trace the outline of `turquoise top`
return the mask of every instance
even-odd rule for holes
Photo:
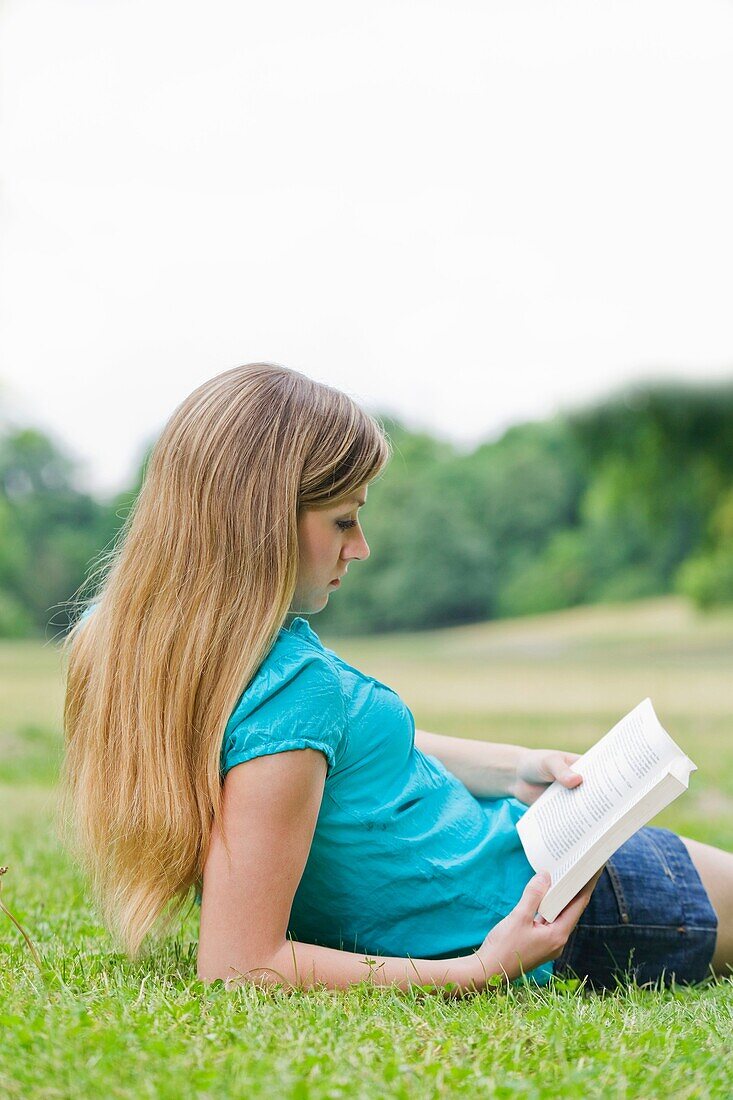
[[[478,799],[434,757],[421,752],[414,744],[415,723],[412,713],[392,688],[350,666],[323,644],[304,618],[298,617],[279,633],[269,653],[235,707],[226,726],[221,753],[221,774],[251,758],[307,747],[321,751],[327,760],[325,787],[310,853],[292,905],[288,933],[299,941],[368,954],[438,958],[467,954],[479,947],[489,930],[513,908],[533,873],[514,826],[527,808],[514,798]],[[534,981],[545,984],[552,973],[551,961],[530,972]]]

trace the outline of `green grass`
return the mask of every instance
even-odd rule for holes
[[[729,1097],[732,1091],[729,1052],[733,1021],[733,986],[729,980],[664,991],[628,989],[593,996],[569,981],[543,989],[509,989],[452,1001],[416,988],[407,993],[362,985],[345,992],[286,993],[204,986],[195,979],[196,911],[189,912],[176,934],[135,965],[116,953],[90,904],[84,883],[58,844],[53,825],[62,695],[61,661],[52,647],[1,643],[0,656],[0,863],[9,865],[0,896],[28,930],[42,957],[42,977],[14,925],[0,912],[0,1097],[361,1097],[515,1096],[612,1097]],[[418,727],[451,734],[583,750],[644,696],[650,694],[663,724],[700,766],[688,792],[655,821],[693,837],[733,849],[733,692],[730,687],[733,615],[696,616],[681,600],[660,600],[619,608],[584,608],[547,616],[418,635],[334,642],[343,658],[398,689],[412,709]]]

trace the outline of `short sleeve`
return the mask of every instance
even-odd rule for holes
[[[340,677],[325,655],[311,647],[288,660],[284,667],[274,664],[258,675],[240,700],[227,725],[222,745],[221,770],[223,776],[234,766],[254,758],[294,749],[311,748],[320,752],[326,757],[329,775],[338,762],[346,735],[346,710]]]

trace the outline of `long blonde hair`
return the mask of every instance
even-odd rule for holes
[[[382,425],[346,394],[279,365],[253,363],[225,371],[195,389],[174,412],[151,452],[141,489],[113,547],[97,560],[93,613],[76,622],[61,646],[68,663],[64,716],[65,756],[62,769],[60,829],[90,878],[93,893],[107,927],[130,957],[136,958],[148,933],[168,930],[201,880],[213,824],[221,821],[220,752],[224,728],[237,701],[272,646],[291,606],[298,574],[297,518],[303,508],[331,507],[380,474],[392,452]]]

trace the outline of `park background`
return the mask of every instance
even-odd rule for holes
[[[584,410],[513,426],[497,439],[465,452],[427,432],[416,433],[391,416],[377,414],[393,445],[393,461],[372,487],[361,519],[372,553],[350,573],[349,582],[319,615],[319,629],[343,636],[427,629],[543,612],[589,603],[615,602],[675,593],[689,598],[700,609],[733,603],[733,383],[636,386]],[[77,488],[78,472],[71,457],[38,428],[17,426],[0,432],[0,637],[60,639],[94,591],[94,565],[113,548],[144,477],[145,459],[129,489],[102,500]]]
[[[656,823],[733,850],[733,330],[733,146],[726,140],[733,89],[733,8],[725,0],[605,2],[519,0],[274,4],[153,0],[6,0],[0,7],[0,235],[0,866],[0,896],[27,931],[39,961],[8,916],[0,912],[0,1093],[12,1097],[273,1095],[286,1097],[565,1096],[729,1096],[730,982],[590,996],[571,981],[544,991],[510,990],[451,1004],[417,987],[404,995],[363,986],[338,995],[205,989],[195,980],[196,911],[136,965],[115,950],[55,829],[56,786],[62,754],[63,636],[86,602],[94,566],[113,547],[140,487],[151,446],[174,407],[204,379],[245,361],[278,361],[350,393],[382,422],[395,447],[391,465],[371,487],[362,522],[371,550],[312,624],[348,661],[399,690],[421,727],[442,733],[582,751],[648,694],[666,728],[699,765],[689,790]]]

